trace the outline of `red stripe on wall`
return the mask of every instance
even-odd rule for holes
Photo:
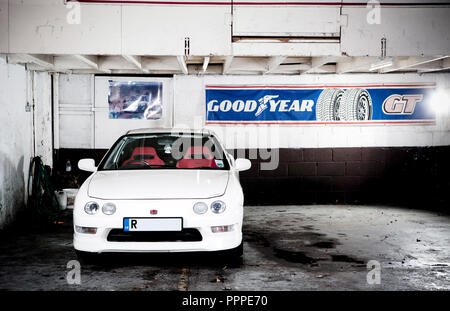
[[[262,88],[269,89],[285,89],[283,88],[290,89],[312,89],[335,88],[378,88],[401,87],[434,87],[437,85],[433,83],[434,84],[389,84],[359,85],[304,85],[300,86],[292,85],[206,85],[206,88],[215,89],[258,89]]]
[[[93,3],[104,4],[154,4],[165,5],[163,4],[170,5],[231,5],[231,3],[229,2],[208,2],[188,1],[184,2],[180,1],[132,1],[134,0],[127,1],[123,1],[101,0],[67,0],[67,2]]]
[[[337,2],[289,2],[285,3],[273,2],[244,2],[238,1],[232,3],[235,5],[298,5],[327,6],[368,6],[368,2],[357,2],[353,3],[343,2],[345,3]],[[431,2],[415,3],[404,3],[400,2],[394,3],[385,3],[381,2],[380,5],[383,6],[411,6],[418,5],[420,6],[425,5],[429,6],[430,5],[450,5],[450,2],[444,3],[439,2],[435,3]]]
[[[195,1],[138,1],[134,0],[126,1],[98,0],[67,0],[67,2],[93,3],[108,4],[143,4],[176,5],[248,5],[248,6],[253,5],[262,6],[266,5],[271,6],[283,6],[287,5],[298,6],[302,5],[309,6],[368,6],[367,2],[348,3],[334,2],[286,2],[282,3],[278,2],[253,2],[237,1],[232,3],[231,2],[219,2],[209,1],[205,2]],[[405,3],[401,2],[395,3],[385,3],[381,2],[380,6],[433,6],[450,5],[450,2],[432,2],[410,3]]]
[[[375,124],[434,124],[437,122],[434,120],[427,121],[421,120],[411,120],[407,121],[375,121],[353,122],[317,122],[313,121],[307,122],[263,122],[265,121],[257,122],[244,122],[246,121],[240,122],[206,122],[206,125],[246,125],[244,124],[251,125],[282,125],[280,124],[287,125],[327,125],[325,124],[334,125],[362,125],[366,124],[370,125]]]

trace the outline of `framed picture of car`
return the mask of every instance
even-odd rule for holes
[[[156,120],[160,119],[163,113],[162,94],[163,84],[162,82],[118,81],[113,80],[109,80],[109,92],[108,96],[109,116],[110,119],[133,119]]]
[[[93,142],[95,148],[107,149],[113,144],[116,138],[121,136],[125,132],[132,129],[141,128],[167,128],[172,126],[173,96],[172,88],[173,84],[173,78],[145,77],[99,76],[96,76],[94,82],[94,112],[92,121],[94,125]]]

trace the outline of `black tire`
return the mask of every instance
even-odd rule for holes
[[[342,96],[340,105],[342,106],[339,111],[340,119],[344,121],[365,121],[372,120],[372,110],[373,112],[372,101],[370,95],[365,89],[359,88],[352,89],[348,89]]]
[[[316,121],[340,121],[340,116],[339,112],[341,99],[344,92],[342,89],[334,88],[327,88],[322,91],[317,101],[316,108]]]
[[[235,248],[222,251],[220,251],[218,255],[221,256],[222,256],[228,260],[228,259],[235,260],[240,260],[243,255],[244,250],[243,243],[242,241],[241,244]]]
[[[87,252],[76,250],[75,250],[78,260],[81,264],[94,264],[98,262],[99,258],[100,255],[96,253]]]
[[[231,255],[231,256],[235,257],[239,257],[238,258],[243,256],[244,251],[243,240],[240,245],[237,247],[231,250],[230,249]]]

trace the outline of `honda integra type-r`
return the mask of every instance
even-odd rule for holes
[[[249,169],[252,163],[246,159],[234,159],[210,130],[192,131],[168,129],[164,130],[134,130],[119,138],[96,168],[94,159],[81,159],[78,164],[81,170],[94,172],[82,185],[76,197],[73,214],[74,222],[74,247],[80,257],[96,253],[113,252],[171,252],[222,251],[238,256],[242,255],[243,193],[239,180],[239,172]]]

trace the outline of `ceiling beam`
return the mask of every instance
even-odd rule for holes
[[[272,56],[271,58],[270,56],[267,66],[267,70],[263,73],[266,74],[270,73],[276,70],[283,62],[287,57],[288,56]]]
[[[52,68],[54,67],[54,63],[53,56],[51,55],[26,54],[9,54],[8,57],[8,62],[13,63],[25,63],[27,64],[32,63],[44,68]]]
[[[87,65],[91,68],[98,70],[99,66],[98,65],[98,56],[84,55],[75,54],[77,55],[73,55],[74,58],[82,62]]]
[[[321,43],[313,42],[304,43],[304,42],[289,43],[285,42],[276,43],[272,42],[263,42],[259,43],[255,42],[251,43],[245,42],[236,42],[232,43],[233,56],[246,56],[253,57],[251,56],[270,57],[276,55],[283,55],[297,57],[303,56],[308,57],[312,55],[328,55],[341,56],[341,46],[339,42],[326,43],[321,40]]]
[[[101,74],[106,73],[110,74],[114,72],[113,71],[108,69],[101,69],[97,70],[93,69],[71,69],[72,74]],[[126,72],[129,73],[131,72]]]
[[[311,67],[312,66],[308,63],[304,63],[302,64],[284,64],[279,67],[275,72],[278,73],[288,72],[293,73],[309,70]]]
[[[301,64],[293,66],[300,72],[300,73],[304,71],[309,70],[311,68],[311,64],[305,63],[306,64]]]
[[[99,57],[98,62],[99,70],[106,72],[112,73],[112,70],[126,70],[142,72],[141,70],[137,69],[134,65],[129,62],[121,55],[107,56],[103,56]]]
[[[27,63],[26,65],[26,69],[30,71],[38,71],[55,72],[60,73],[69,74],[73,73],[73,70],[65,68],[52,67],[52,68],[47,67],[43,67],[34,63]]]
[[[208,67],[208,65],[210,61],[210,57],[208,56],[209,57],[204,57],[203,65],[202,69],[202,73],[205,73]]]
[[[364,56],[360,57],[336,56],[332,55],[316,57],[276,55],[268,57],[252,57],[216,56],[198,56],[187,58],[183,56],[153,56],[120,55],[110,56],[71,54],[63,55],[50,55],[18,53],[7,55],[8,63],[17,64],[25,64],[28,70],[56,72],[89,73],[114,73],[119,72],[130,73],[162,73],[167,72],[188,74],[220,73],[224,74],[235,73],[283,74],[328,73],[335,72],[340,74],[354,72],[370,72],[372,66],[372,71],[380,73],[387,73],[403,71],[412,71],[420,73],[438,72],[450,69],[450,55],[422,56],[409,56],[389,58],[393,61],[387,66],[374,67],[388,59]],[[217,63],[217,58],[224,60],[222,65]]]
[[[440,60],[439,65],[437,68],[432,68],[424,69],[417,71],[420,73],[428,73],[441,71],[446,70],[450,70],[450,57],[447,57],[447,58]]]
[[[223,65],[222,75],[223,74],[227,74],[230,68],[233,61],[234,56],[227,56]]]
[[[339,61],[336,66],[336,73],[340,74],[357,71],[369,71],[370,66],[374,63],[379,62],[380,59],[377,57],[352,57],[348,59],[346,58]]]
[[[394,65],[380,70],[379,72],[382,73],[387,73],[396,71],[400,71],[406,69],[411,68],[439,60],[448,57],[446,56],[424,57],[418,57],[414,56],[412,57],[399,57],[395,58]]]
[[[267,60],[264,58],[260,57],[256,58],[246,57],[238,57],[233,59],[233,66],[227,70],[228,73],[232,72],[233,73],[237,71],[239,72],[246,71],[256,72],[263,73],[267,71]]]
[[[111,69],[104,68],[104,66],[101,66],[102,60],[103,59],[99,56],[93,55],[85,55],[76,54],[72,55],[75,59],[83,63],[89,67],[94,73],[111,73]],[[75,67],[73,67],[75,68],[70,68],[74,70],[79,69]],[[85,70],[88,71],[90,70]]]
[[[187,66],[185,61],[184,56],[177,56],[177,60],[180,68],[181,68],[181,70],[184,74],[188,74],[188,71]]]
[[[143,68],[149,71],[149,72],[160,71],[167,71],[171,73],[175,71],[179,71],[179,66],[178,61],[175,57],[169,56],[161,56],[157,57],[144,57],[142,58],[142,62]]]
[[[321,67],[327,64],[327,63],[336,62],[337,58],[338,57],[330,56],[325,56],[321,57],[312,57],[311,63],[311,67],[307,70],[302,72],[302,74],[313,72],[314,72]]]
[[[209,74],[214,74],[218,75],[222,74],[222,65],[220,64],[210,63],[208,67],[206,72]],[[189,74],[194,75],[198,74],[201,75],[206,73],[203,70],[203,66],[198,64],[189,64]]]
[[[308,73],[318,73],[316,74],[325,73],[336,73],[336,65],[325,65],[321,66],[312,70],[308,70]]]
[[[30,60],[30,62],[43,67],[47,67],[52,68],[54,65],[53,55],[40,55],[24,54],[24,56]]]
[[[281,64],[283,65],[287,65],[291,63],[306,63],[311,64],[311,57],[296,57],[290,56]]]
[[[131,63],[135,67],[141,71],[145,73],[149,73],[149,71],[148,70],[143,68],[141,56],[126,55],[122,55],[122,56],[127,62]]]

